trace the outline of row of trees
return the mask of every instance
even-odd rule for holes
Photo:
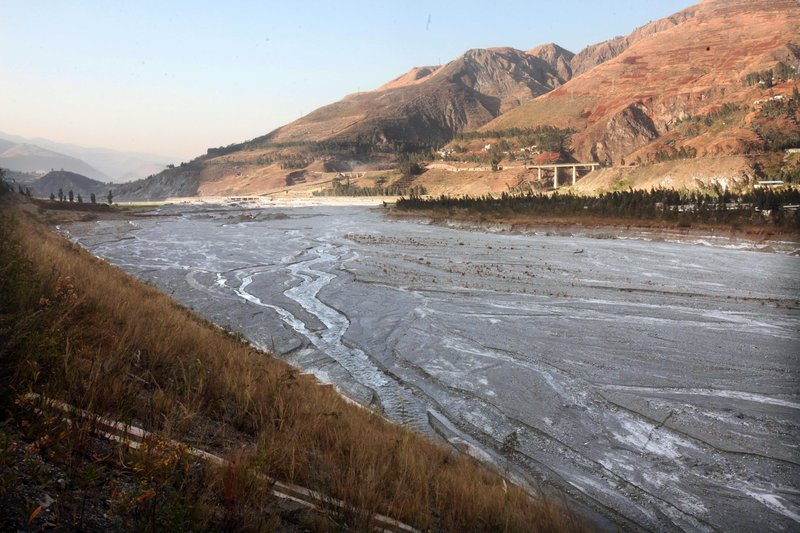
[[[753,72],[749,73],[742,78],[743,85],[748,86],[752,86],[758,84],[762,85],[766,88],[769,88],[776,84],[785,82],[792,79],[798,79],[800,72],[797,68],[787,65],[782,62],[778,62],[774,68],[761,71]]]
[[[501,194],[498,198],[491,195],[451,197],[447,196],[425,199],[419,197],[401,198],[397,203],[397,208],[404,210],[460,210],[477,214],[516,215],[613,217],[672,220],[681,222],[732,223],[768,223],[800,229],[800,191],[793,189],[774,190],[770,189],[757,189],[741,194],[734,194],[727,190],[719,191],[715,194],[699,192],[683,192],[670,189],[653,189],[649,191],[633,190],[607,193],[594,197],[579,196],[571,193],[563,194],[545,194],[529,192],[523,195]]]
[[[58,191],[58,201],[63,202],[67,201],[72,202],[76,200],[75,196],[72,190],[68,191],[67,195],[64,194],[63,189],[60,188]],[[110,206],[113,202],[113,193],[110,189],[107,196],[108,203]],[[96,204],[96,197],[95,193],[90,193],[90,203]],[[77,195],[77,203],[83,203],[83,198],[79,192]],[[50,197],[50,201],[56,201],[56,195],[51,192]]]
[[[690,146],[683,146],[683,145],[678,148],[670,147],[656,151],[653,157],[655,162],[661,162],[674,160],[695,158],[697,155],[697,149]],[[621,162],[624,166],[624,157]]]
[[[324,197],[335,196],[409,196],[415,198],[427,194],[426,187],[419,185],[409,187],[399,186],[384,186],[379,184],[373,187],[364,187],[351,184],[349,180],[344,182],[334,181],[333,187],[313,192],[313,196],[320,196]]]
[[[73,202],[77,200],[77,203],[83,203],[83,198],[79,192],[76,196],[72,190],[68,190],[65,195],[63,188],[59,188],[58,193],[58,202]],[[5,170],[0,167],[0,195],[3,195],[14,192],[13,185],[5,180]],[[29,187],[23,187],[22,184],[17,183],[17,192],[18,194],[32,198],[32,193]],[[113,193],[110,189],[107,196],[108,205],[112,204],[113,200]],[[96,197],[94,193],[90,193],[90,202],[95,205]],[[51,202],[56,200],[56,195],[51,192],[50,198]]]
[[[14,191],[12,187],[11,184],[5,181],[5,171],[0,167],[0,197],[4,196]]]

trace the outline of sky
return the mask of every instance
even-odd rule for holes
[[[587,45],[629,33],[638,27],[688,7],[692,0],[511,0],[498,4],[468,0],[456,2],[409,0],[405,1],[357,0],[286,2],[260,1],[70,0],[0,0],[0,131],[30,138],[36,137],[88,146],[166,155],[177,160],[188,160],[212,148],[257,137],[350,93],[373,89],[416,66],[444,64],[472,48],[508,46],[524,50],[552,41],[576,53]]]

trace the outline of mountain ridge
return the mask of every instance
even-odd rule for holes
[[[278,128],[261,139],[273,142],[299,142],[341,140],[384,144],[396,141],[426,143],[445,143],[453,134],[466,128],[474,128],[522,102],[551,90],[565,82],[560,76],[557,63],[550,64],[546,59],[507,47],[486,49],[471,49],[446,65],[435,67],[416,67],[373,91],[350,94],[339,101],[322,107],[289,124]]]

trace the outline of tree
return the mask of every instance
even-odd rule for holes
[[[421,174],[423,169],[419,162],[418,156],[415,154],[402,154],[398,160],[398,170],[404,175],[416,175]]]
[[[108,204],[111,205],[113,200],[113,195],[111,190],[109,190],[109,192],[107,196]]]
[[[499,164],[502,160],[503,154],[503,150],[499,144],[495,144],[491,146],[490,155],[490,162],[492,171],[497,171],[500,169]]]
[[[50,195],[50,199],[51,201],[55,201],[55,196],[51,191]]]
[[[83,200],[81,195],[80,192],[77,196],[77,202],[82,204],[83,202]]]
[[[31,191],[29,187],[25,187],[25,195],[29,198],[33,197]]]
[[[74,198],[73,192],[71,189],[68,192],[69,203],[73,202]]]
[[[64,200],[64,193],[62,188],[59,188],[58,193],[58,197],[60,202],[63,202]]]
[[[93,204],[97,203],[96,202],[96,198],[95,193],[90,193],[90,202]]]
[[[5,171],[0,167],[0,196],[13,191],[10,184],[5,183]]]

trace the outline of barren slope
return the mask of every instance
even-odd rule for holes
[[[501,116],[484,126],[482,130],[499,130],[512,127],[532,127],[545,124],[576,129],[571,146],[578,160],[606,160],[615,162],[665,135],[686,119],[715,112],[725,103],[752,108],[754,100],[791,92],[792,83],[775,86],[771,92],[757,84],[749,86],[742,81],[746,75],[774,68],[780,63],[796,67],[800,59],[800,5],[793,0],[716,0],[703,2],[666,19],[651,24],[621,40],[602,44],[611,55],[615,46],[630,43],[620,54],[551,92]],[[741,153],[756,139],[745,115],[711,132],[701,128],[702,138],[686,141],[701,155]],[[584,51],[573,59],[573,70],[579,72],[582,67]],[[653,152],[664,147],[655,145]]]
[[[444,66],[417,68],[374,91],[352,94],[338,102],[321,108],[271,133],[264,139],[273,142],[322,141],[326,140],[355,141],[377,144],[395,142],[427,144],[447,142],[455,132],[477,128],[503,112],[561,85],[568,79],[569,71],[563,67],[573,57],[570,52],[557,47],[546,54],[534,55],[510,48],[474,49]]]

